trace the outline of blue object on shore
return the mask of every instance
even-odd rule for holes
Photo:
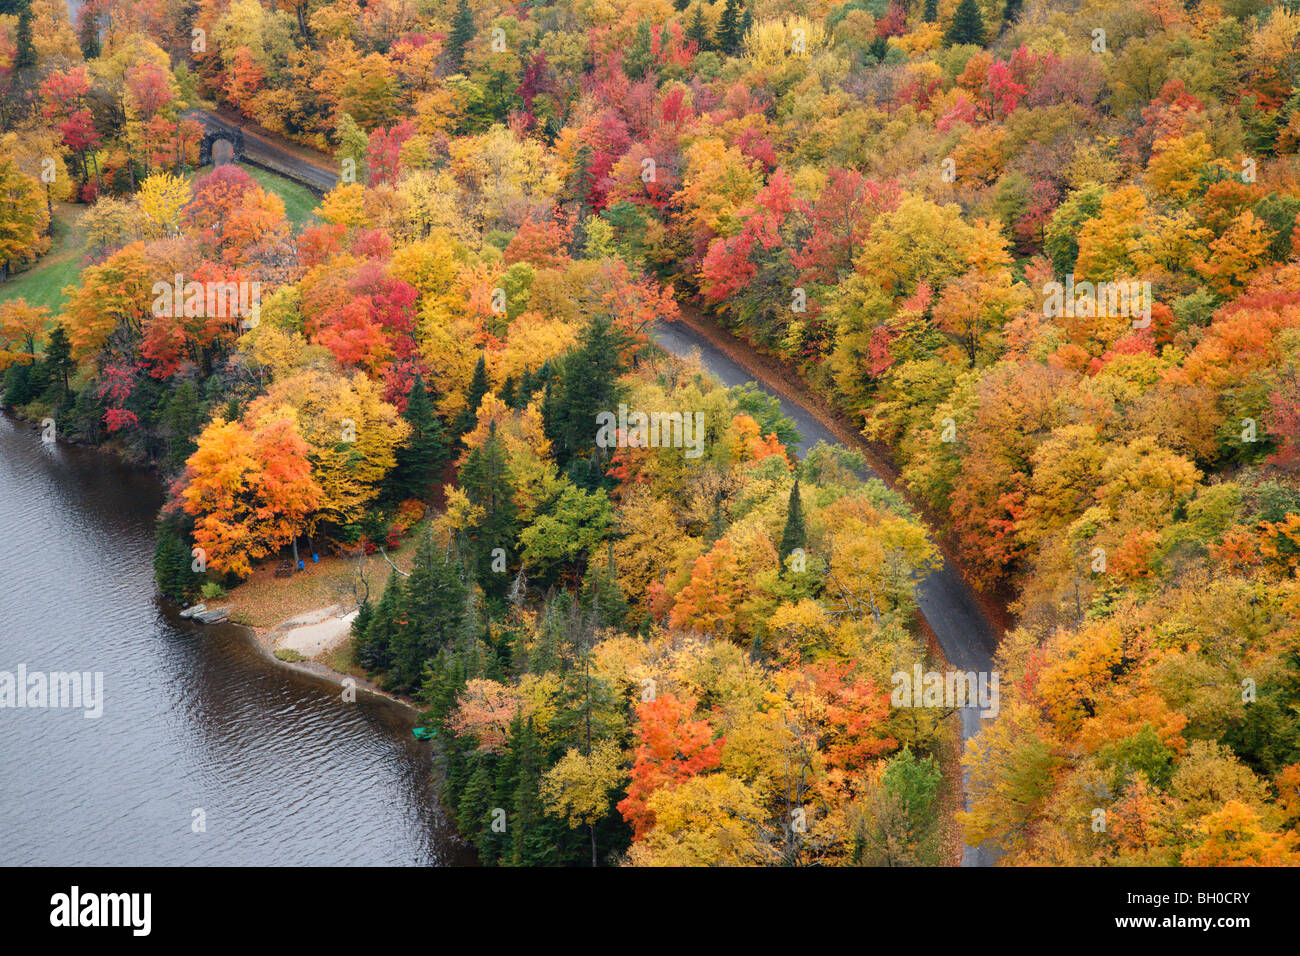
[[[436,735],[436,729],[418,727],[413,729],[413,734],[417,739],[424,740],[430,739]]]
[[[314,553],[313,552],[312,557],[313,563],[318,563],[319,559],[319,558],[318,554]]]
[[[298,562],[298,568],[300,571],[305,570],[305,564],[303,560],[299,559]]]

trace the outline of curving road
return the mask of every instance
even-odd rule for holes
[[[958,574],[946,564],[918,582],[917,599],[921,612],[936,636],[951,666],[957,670],[989,673],[992,669],[992,657],[997,645],[996,631],[988,622],[970,589]],[[697,352],[704,367],[729,387],[751,382],[780,401],[782,413],[794,421],[804,440],[804,449],[822,441],[833,445],[842,444],[829,428],[810,410],[767,384],[761,373],[743,366],[704,336],[682,322],[661,323],[653,329],[653,338],[666,352],[683,357]],[[975,847],[964,847],[962,866],[990,866],[996,861],[996,853],[988,844]],[[982,723],[978,708],[961,709],[963,743],[978,734]],[[864,476],[880,478],[875,472],[867,468]]]

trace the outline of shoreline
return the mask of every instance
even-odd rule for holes
[[[352,681],[357,693],[362,692],[400,706],[417,718],[422,711],[413,701],[384,691],[368,679],[356,677],[333,669],[310,657],[297,661],[285,660],[275,655],[277,635],[286,634],[302,625],[291,626],[304,615],[298,614],[268,628],[260,628],[231,621],[226,622],[242,631],[256,647],[262,656],[273,663],[306,675],[321,679],[339,687],[346,687],[348,681]],[[333,611],[338,605],[332,605],[311,613],[323,613]],[[339,643],[349,640],[350,636],[344,636]],[[331,650],[338,648],[338,643]]]
[[[417,716],[423,711],[411,700],[384,691],[368,679],[340,672],[321,663],[313,657],[305,657],[300,661],[288,661],[276,656],[275,635],[294,629],[290,625],[305,615],[300,613],[285,619],[270,627],[258,627],[230,619],[219,623],[238,629],[255,645],[261,656],[273,663],[328,682],[339,687],[344,687],[346,681],[353,680],[356,690],[398,705]],[[56,443],[82,450],[108,454],[122,465],[143,470],[160,477],[162,473],[155,463],[133,461],[123,454],[121,449],[111,443],[95,444],[70,439],[61,433],[56,436]],[[16,407],[0,405],[0,412],[20,427],[39,431],[39,424],[21,413]],[[317,614],[330,612],[338,605],[330,605],[306,613]],[[184,605],[168,601],[178,610],[184,610]],[[203,627],[215,626],[195,621]]]

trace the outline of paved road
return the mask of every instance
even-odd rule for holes
[[[960,671],[990,672],[997,642],[995,630],[989,625],[970,589],[956,572],[945,566],[919,581],[917,599],[921,612],[933,630],[952,667]],[[685,356],[697,351],[704,366],[728,387],[751,382],[780,401],[782,413],[794,421],[805,442],[797,454],[821,441],[833,444],[841,444],[831,431],[808,409],[769,387],[707,339],[682,322],[657,324],[652,333],[658,344],[672,355]],[[988,866],[994,863],[997,855],[988,845],[964,848],[962,866]],[[963,742],[977,734],[983,722],[976,708],[963,708],[961,712]],[[865,471],[866,477],[880,477],[868,467]]]

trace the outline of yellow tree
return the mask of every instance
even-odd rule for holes
[[[29,362],[35,359],[38,341],[42,339],[49,319],[48,308],[30,306],[24,298],[16,298],[0,304],[0,370],[15,362]]]
[[[308,445],[313,477],[320,489],[319,516],[339,524],[349,524],[360,519],[379,491],[379,483],[395,464],[396,446],[408,436],[410,426],[399,416],[395,408],[383,400],[381,386],[359,371],[349,376],[315,366],[274,382],[266,395],[252,403],[248,414],[258,416],[268,409],[286,407],[293,410],[299,431]]]

